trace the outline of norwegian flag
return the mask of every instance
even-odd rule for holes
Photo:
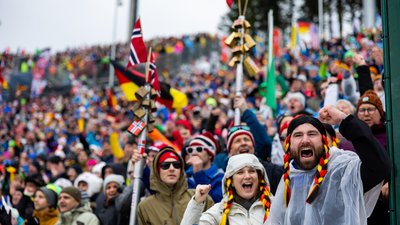
[[[160,86],[158,78],[157,68],[156,67],[154,58],[152,53],[151,58],[151,62],[149,68],[150,71],[149,72],[148,76],[150,76],[150,83],[152,87],[156,90],[158,96],[160,96],[161,93]]]
[[[140,134],[145,127],[145,123],[143,121],[139,120],[135,120],[128,128],[128,131],[134,135],[137,136]]]
[[[140,18],[136,21],[132,34],[131,38],[130,51],[130,55],[128,63],[126,67],[127,68],[138,64],[145,63],[147,60],[147,52],[146,47],[143,40],[142,33]]]

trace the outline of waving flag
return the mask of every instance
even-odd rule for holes
[[[133,134],[133,135],[138,136],[145,127],[145,123],[141,120],[136,120],[128,127],[128,131]]]
[[[228,6],[231,8],[232,4],[233,4],[234,0],[226,0]]]
[[[146,47],[143,40],[142,33],[140,18],[136,21],[132,34],[131,38],[130,51],[130,56],[126,68],[128,68],[141,63],[145,63],[147,60],[147,52]]]
[[[156,68],[155,61],[152,53],[151,57],[150,70],[150,78],[151,82],[150,82],[152,87],[156,90],[158,96],[160,96],[160,86],[158,78],[158,74]]]
[[[2,68],[0,65],[0,83],[3,89],[8,89],[8,84],[6,80],[3,76],[2,72]]]
[[[136,100],[135,93],[139,88],[139,87],[144,85],[145,81],[145,75],[133,69],[128,70],[123,68],[124,67],[111,59],[112,66],[113,65],[115,70],[115,74],[119,81],[122,90],[126,97],[128,101],[132,101]],[[188,104],[188,100],[186,94],[175,89],[171,87],[168,83],[161,82],[159,83],[160,89],[160,96],[155,99],[160,103],[163,104],[168,108],[171,109],[181,109]]]

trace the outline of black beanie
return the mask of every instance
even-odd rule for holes
[[[294,118],[290,123],[287,131],[287,135],[291,134],[297,127],[303,124],[308,123],[315,127],[321,134],[326,136],[326,130],[323,124],[317,119],[311,116],[305,115],[299,115],[299,116]]]

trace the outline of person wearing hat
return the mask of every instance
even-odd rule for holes
[[[227,138],[227,146],[228,156],[231,157],[240,154],[247,153],[251,154],[255,154],[255,149],[256,143],[252,133],[249,126],[240,125],[238,126],[233,126],[229,131]],[[283,167],[269,162],[258,157],[263,165],[268,175],[269,181],[271,188],[271,192],[274,194],[278,185],[280,180],[283,173]]]
[[[261,124],[257,118],[255,113],[249,108],[248,108],[246,100],[243,96],[235,96],[234,101],[234,108],[239,108],[241,113],[241,122],[244,123],[248,126],[249,130],[252,137],[254,148],[254,154],[262,160],[265,161],[270,161],[271,155],[272,142],[270,137],[268,136],[266,126]],[[230,151],[229,147],[227,151]]]
[[[32,197],[39,188],[45,185],[45,183],[43,179],[40,174],[34,174],[27,176],[25,180],[25,187],[24,194],[30,197]]]
[[[188,141],[191,137],[193,133],[193,128],[189,120],[185,120],[181,119],[182,120],[177,120],[175,124],[180,134],[184,141],[184,143]]]
[[[36,191],[34,198],[34,205],[33,218],[25,222],[25,225],[32,225],[36,224],[45,225],[52,225],[56,224],[58,220],[58,216],[59,212],[57,208],[57,200],[58,198],[57,193],[52,190],[45,187],[42,187]]]
[[[167,145],[162,142],[156,142],[149,146],[145,149],[145,153],[147,154],[146,161],[146,165],[143,171],[143,182],[146,188],[146,191],[148,191],[148,193],[154,194],[154,190],[153,192],[150,188],[150,169],[152,165],[153,161],[155,157],[163,148],[168,147]],[[133,177],[134,169],[134,167],[132,163],[132,167],[129,168],[128,175]]]
[[[81,197],[82,199],[81,193],[78,188],[72,187],[67,187],[62,190],[59,196],[59,203],[58,208],[60,213],[57,225],[77,225],[82,224],[99,225],[100,223],[98,219],[95,214],[93,214],[89,204],[81,205]]]
[[[287,106],[288,112],[292,115],[297,113],[306,109],[306,99],[305,95],[301,92],[288,92],[285,98],[285,102]]]
[[[40,174],[30,174],[32,175],[28,175],[25,179],[25,187],[23,190],[16,191],[17,192],[13,194],[13,201],[17,200],[13,206],[17,209],[18,209],[20,216],[25,219],[31,219],[34,208],[34,204],[33,199],[35,192],[41,187],[45,185],[45,183],[43,179]],[[23,195],[19,196],[19,195],[20,191],[21,191]],[[14,199],[16,197],[18,199]]]
[[[210,189],[210,185],[198,185],[194,196],[189,202],[181,225],[202,224],[213,224],[217,225],[238,224],[264,224],[268,219],[272,197],[266,172],[263,166],[257,157],[253,154],[244,153],[230,157],[225,175],[224,175],[222,184],[224,192],[224,197],[222,201],[216,204],[205,212],[201,214],[204,206],[204,201],[207,194]]]
[[[319,110],[320,120],[310,116],[302,115],[295,117],[289,125],[287,133],[284,163],[284,174],[272,203],[270,215],[266,224],[297,224],[310,225],[323,224],[328,225],[333,224],[337,225],[344,224],[367,224],[367,220],[377,200],[383,180],[390,175],[390,160],[382,145],[376,140],[367,125],[353,116],[345,114],[336,108],[329,105]],[[334,146],[329,147],[325,128],[322,122],[332,125],[340,125],[339,130],[344,137],[351,141],[359,154],[349,151],[344,151]]]
[[[224,174],[222,169],[218,169],[213,163],[214,158],[216,153],[220,148],[219,144],[212,134],[208,131],[194,137],[194,138],[189,141],[189,143],[184,150],[187,156],[186,158],[186,162],[190,167],[186,171],[188,179],[189,188],[196,188],[197,185],[202,184],[210,184],[211,186],[210,195],[214,202],[219,202],[222,198],[222,192],[221,185],[222,179]]]
[[[383,145],[386,152],[388,151],[387,146],[387,138],[385,118],[385,114],[383,106],[381,101],[377,94],[372,90],[368,90],[361,96],[357,104],[356,114],[358,118],[366,123],[370,128],[373,134],[378,141]],[[388,180],[386,180],[382,188],[381,195],[378,200],[378,202],[371,216],[368,220],[369,224],[389,224],[390,219],[389,210],[389,201]]]
[[[125,221],[121,220],[121,214],[117,210],[116,206],[117,200],[121,195],[123,188],[124,179],[122,175],[111,174],[106,177],[103,183],[103,193],[106,195],[102,202],[96,201],[96,207],[95,214],[99,219],[102,225],[111,225],[128,224],[129,220]],[[120,204],[124,204],[122,201]],[[128,198],[125,199],[128,200]]]
[[[166,147],[161,151],[159,152],[153,162],[151,170],[151,189],[157,192],[153,195],[148,197],[139,203],[137,215],[139,225],[158,225],[162,224],[175,225],[179,225],[182,219],[185,210],[188,203],[194,194],[194,190],[188,190],[188,186],[184,169],[184,162],[180,155],[175,152],[171,147]],[[204,209],[208,209],[213,203],[211,197],[207,197]]]

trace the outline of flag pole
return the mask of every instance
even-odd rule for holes
[[[242,96],[243,84],[243,68],[244,54],[240,54],[240,60],[236,68],[236,77],[235,82],[236,91],[235,95],[238,96]],[[234,125],[236,126],[240,125],[241,117],[241,113],[239,108],[235,108],[234,121]],[[240,44],[241,48],[244,44],[244,28],[243,26],[238,30],[240,34],[239,46]],[[239,9],[239,20],[245,21],[245,17],[244,14],[240,15],[242,10],[241,9],[241,2],[240,0],[238,1]],[[246,10],[244,7],[243,11],[245,12]],[[246,1],[246,8],[247,6],[247,0]]]
[[[273,56],[273,11],[271,8],[268,13],[268,21],[269,25],[268,26],[268,70],[270,70],[272,62]]]
[[[137,162],[135,163],[134,170],[134,180],[132,196],[131,208],[129,225],[137,225],[137,207],[139,203],[140,199],[141,182],[145,161],[143,157]],[[150,47],[147,59],[145,73],[145,84],[144,86],[147,92],[146,96],[143,98],[150,100],[150,81],[148,75],[149,75],[151,54],[152,54],[152,50]],[[147,132],[147,127],[146,125],[141,132],[138,141],[138,150],[142,156],[145,151]],[[142,120],[147,126],[148,123],[148,116],[149,110],[144,106],[145,114]]]

